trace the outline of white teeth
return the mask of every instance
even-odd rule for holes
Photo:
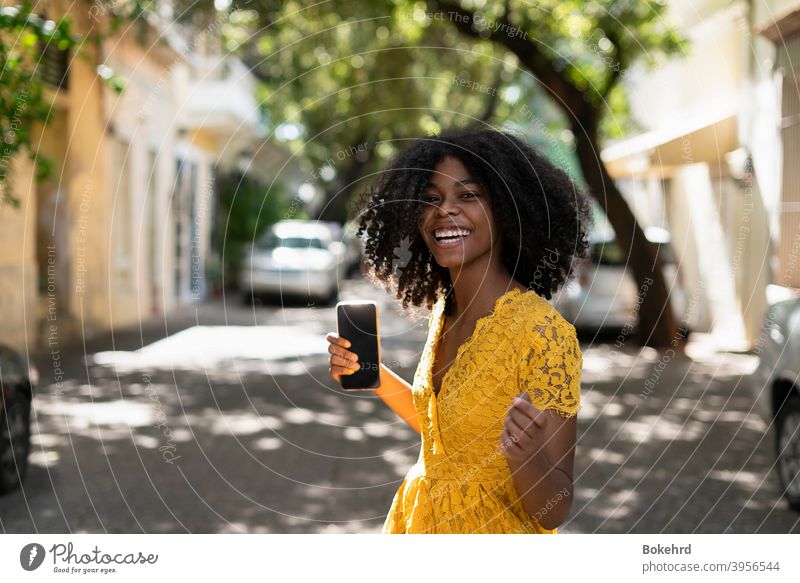
[[[450,237],[465,236],[469,235],[470,231],[463,229],[437,229],[434,233],[435,237],[440,238]]]

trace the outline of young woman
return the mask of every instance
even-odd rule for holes
[[[382,364],[378,396],[422,436],[419,458],[397,490],[383,528],[383,533],[555,533],[569,513],[573,491],[573,468],[582,356],[574,329],[547,300],[569,279],[576,261],[585,256],[588,247],[589,203],[568,176],[514,134],[492,130],[466,129],[415,140],[412,146],[397,156],[363,197],[359,236],[365,233],[368,277],[385,288],[395,287],[404,309],[410,304],[431,308],[427,340],[411,386]],[[349,349],[348,339],[329,333],[330,373],[335,380],[358,369],[358,356]],[[395,252],[407,240],[410,257],[405,265],[397,265]]]

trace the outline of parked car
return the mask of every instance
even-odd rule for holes
[[[774,431],[773,441],[776,461],[775,466],[783,494],[792,509],[800,511],[800,380],[800,296],[772,304],[763,318],[759,343],[759,363],[751,381],[756,403],[756,408]]]
[[[8,347],[0,345],[0,495],[8,493],[19,487],[27,471],[30,446],[30,418],[32,397],[36,376],[35,368],[28,366],[20,355]]]
[[[576,267],[576,274],[553,299],[553,304],[563,316],[580,329],[601,330],[605,328],[619,329],[627,326],[636,327],[636,305],[640,301],[638,287],[628,264],[628,253],[619,246],[613,231],[593,231],[590,235],[590,257]],[[674,314],[681,322],[687,310],[687,296],[668,230],[651,226],[645,230],[645,236],[658,246],[658,252],[664,263],[664,277],[669,293]],[[688,330],[693,322],[686,322]]]
[[[346,278],[351,276],[360,270],[360,262],[363,251],[361,243],[356,235],[359,225],[355,222],[350,222],[343,226],[339,223],[334,221],[319,221],[319,223],[328,226],[331,230],[332,241],[341,242],[343,246],[336,245],[334,251],[339,261],[340,270],[339,273],[340,278]]]
[[[334,232],[328,223],[317,221],[287,220],[275,224],[247,250],[240,275],[239,284],[246,302],[252,302],[255,296],[270,293],[308,298],[330,305],[337,303],[339,285],[345,253],[345,244],[334,238]]]

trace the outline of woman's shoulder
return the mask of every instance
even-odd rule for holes
[[[524,291],[517,288],[507,293],[498,304],[491,316],[483,317],[487,322],[484,328],[488,333],[490,339],[497,335],[516,340],[522,340],[532,328],[533,324],[543,322],[550,310],[548,309],[549,303],[540,296],[529,290]]]
[[[577,337],[575,326],[565,318],[554,305],[534,291],[530,290],[522,294],[518,301],[514,306],[513,324],[514,332],[519,335],[521,340],[528,341],[545,338],[550,340],[561,337]]]
[[[567,320],[563,316],[553,304],[531,289],[520,294],[519,300],[514,307],[519,319],[529,324],[539,325],[545,322],[553,323],[554,325],[572,327],[573,325]]]

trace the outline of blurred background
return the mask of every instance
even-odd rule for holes
[[[561,532],[800,532],[800,354],[797,255],[800,248],[800,2],[796,0],[734,1],[403,1],[137,0],[1,1],[0,6],[0,127],[0,381],[0,530],[12,532],[378,532],[402,476],[418,455],[419,438],[371,392],[343,392],[328,376],[326,332],[334,330],[337,300],[372,299],[379,303],[384,363],[411,382],[427,332],[426,313],[403,314],[390,295],[367,282],[354,200],[409,139],[474,121],[519,132],[585,189],[595,205],[590,257],[551,301],[578,329],[585,355],[573,511]]]

